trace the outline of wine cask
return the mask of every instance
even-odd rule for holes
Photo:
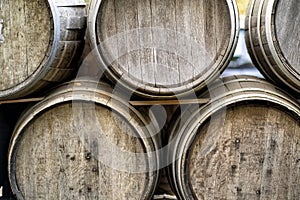
[[[169,151],[169,159],[168,176],[173,189],[177,194],[179,199],[298,199],[300,194],[300,105],[294,100],[266,81],[251,77],[241,77],[237,78],[225,78],[221,84],[214,85],[208,93],[204,95],[212,98],[211,102],[202,106],[190,106],[183,110],[181,115],[174,118],[174,125],[170,128]]]
[[[110,0],[97,0],[90,3],[88,24],[89,40],[100,65],[106,70],[107,77],[119,86],[145,98],[160,98],[169,99],[187,95],[202,89],[222,72],[231,59],[236,46],[239,28],[237,7],[235,1],[218,0],[214,1],[196,0],[166,0],[162,1],[152,0],[120,0],[116,1]]]
[[[62,81],[75,71],[73,62],[78,57],[83,46],[84,37],[86,25],[86,13],[85,2],[82,0],[40,0],[36,1],[28,0],[2,0],[0,4],[0,95],[0,99],[6,99],[19,98],[40,90],[54,83]]]
[[[245,36],[249,53],[252,59],[263,75],[274,83],[286,90],[290,91],[295,97],[300,98],[300,56],[298,55],[299,47],[299,36],[300,28],[298,24],[300,16],[299,12],[300,6],[300,2],[296,0],[252,0],[249,6],[245,23],[246,25],[246,32]]]
[[[120,199],[150,199],[153,194],[157,184],[159,175],[158,169],[160,161],[158,153],[159,141],[154,134],[158,131],[156,123],[150,123],[150,119],[143,115],[118,96],[112,93],[112,89],[105,85],[87,81],[76,81],[60,87],[45,99],[31,108],[21,117],[16,126],[12,138],[9,151],[9,177],[13,193],[16,195],[17,199]]]

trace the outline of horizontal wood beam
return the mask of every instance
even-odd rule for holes
[[[25,103],[32,102],[36,102],[40,101],[44,99],[44,97],[39,97],[37,98],[33,98],[21,99],[5,100],[0,100],[0,106],[1,104],[5,104],[20,103]]]
[[[208,98],[203,98],[199,99],[188,99],[170,100],[152,100],[146,101],[148,100],[142,101],[129,101],[130,104],[134,106],[141,106],[158,105],[172,105],[189,104],[205,104],[209,102],[211,100]]]
[[[204,104],[208,103],[210,99],[208,98],[203,98],[199,99],[191,99],[173,100],[155,100],[133,101],[129,101],[129,103],[133,106],[140,106],[159,105],[171,105],[190,104]],[[7,100],[0,100],[0,105],[3,104],[21,103],[36,102],[41,101],[45,99],[45,97],[38,97],[36,98],[19,99]]]

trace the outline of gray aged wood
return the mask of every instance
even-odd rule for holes
[[[157,184],[159,175],[156,169],[159,164],[159,157],[157,151],[159,144],[157,139],[149,136],[154,134],[157,128],[155,122],[151,127],[148,123],[149,119],[125,102],[118,96],[111,94],[112,90],[103,84],[98,85],[90,82],[76,82],[61,87],[43,101],[28,110],[19,121],[14,132],[10,148],[9,159],[9,175],[13,193],[20,199],[100,199],[150,199]]]
[[[5,0],[1,0],[0,5],[0,21],[3,20],[1,34],[5,41],[0,44],[0,99],[15,98],[27,95],[36,91],[54,82],[62,81],[74,71],[74,66],[70,65],[76,56],[77,58],[83,43],[83,39],[86,25],[86,15],[85,4],[83,0],[64,1],[64,0],[49,1],[43,0],[34,1],[30,0],[17,0],[13,1]]]
[[[98,48],[98,56],[101,65],[106,68],[109,78],[126,88],[144,97],[161,98],[174,98],[175,93],[178,95],[191,92],[193,88],[197,90],[201,89],[215,77],[219,75],[230,60],[236,44],[238,33],[238,24],[236,3],[232,1],[220,0],[215,1],[193,0],[189,1],[183,0],[167,0],[163,1],[153,0],[103,0],[101,1],[92,1],[91,5],[89,21],[90,42],[93,48]]]
[[[175,191],[180,199],[298,199],[300,195],[300,107],[297,102],[277,89],[269,83],[255,78],[243,77],[238,79],[226,78],[223,83],[212,86],[210,93],[213,101],[203,106],[191,106],[182,111],[182,116],[175,118],[174,126],[171,127],[169,142],[173,142],[170,151],[169,159],[175,160],[168,169],[169,178]]]
[[[246,24],[246,38],[248,50],[252,59],[256,64],[260,70],[267,78],[283,88],[287,89],[292,91],[296,97],[300,98],[300,57],[297,52],[299,51],[299,32],[300,30],[298,22],[300,17],[299,11],[300,7],[299,1],[295,0],[289,0],[285,1],[281,0],[252,0],[249,6],[248,12],[245,24]]]

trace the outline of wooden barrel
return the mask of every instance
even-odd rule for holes
[[[27,0],[14,0],[16,1],[3,0],[0,4],[0,81],[0,98],[17,98],[30,94],[48,86],[52,83],[62,81],[74,71],[74,67],[71,63],[78,56],[83,45],[86,23],[86,13],[84,0],[41,0],[37,1]]]
[[[252,59],[256,64],[256,65],[265,76],[274,83],[285,89],[290,90],[296,97],[300,98],[300,57],[297,53],[299,49],[299,33],[300,29],[298,25],[300,3],[296,0],[252,0],[249,6],[247,17],[245,22],[246,26],[246,35],[245,33],[249,53]]]
[[[201,106],[190,106],[181,112],[181,116],[174,117],[174,125],[170,130],[170,142],[169,162],[174,161],[168,168],[168,176],[174,190],[180,199],[298,199],[300,195],[300,105],[294,100],[269,83],[254,77],[241,77],[237,79],[230,77],[212,87],[209,94],[204,95],[213,98],[208,104]]]
[[[154,192],[158,179],[159,154],[155,151],[159,148],[159,140],[155,140],[156,122],[149,123],[149,119],[131,106],[120,97],[113,94],[111,89],[105,85],[86,81],[78,81],[60,87],[44,100],[28,110],[20,119],[17,124],[11,142],[9,152],[9,177],[13,193],[20,199],[150,199]]]
[[[145,98],[173,98],[186,95],[202,89],[222,72],[231,59],[236,46],[239,28],[236,1],[224,0],[209,1],[201,0],[166,0],[162,1],[148,0],[120,0],[116,1],[110,0],[93,0],[90,5],[88,25],[90,44],[100,64],[106,71],[106,75],[117,85]]]

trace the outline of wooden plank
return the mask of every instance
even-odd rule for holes
[[[141,32],[139,34],[139,41],[141,49],[140,50],[140,64],[142,76],[142,82],[146,82],[151,85],[155,85],[155,69],[153,61],[154,52],[153,51],[153,33],[150,28],[153,26],[152,17],[152,7],[151,5],[153,4],[152,0],[144,0],[142,1],[138,1],[137,5],[138,7],[138,11],[139,29],[141,29]]]
[[[139,17],[138,10],[138,1],[140,0],[127,0],[125,4],[125,16],[120,16],[124,17],[126,30],[125,34],[127,34],[126,46],[128,47],[129,51],[130,52],[126,52],[126,56],[128,59],[127,65],[128,69],[127,73],[135,79],[141,81],[143,80],[141,67],[140,66],[141,61],[140,60],[141,56],[140,55],[140,50],[139,34],[140,32],[138,28],[139,26],[138,15]],[[131,78],[127,76],[123,76],[125,78]]]
[[[156,100],[138,101],[129,101],[130,104],[134,106],[140,106],[157,105],[172,105],[189,104],[205,104],[209,102],[210,100],[211,99],[207,99],[203,98],[204,99],[191,99],[173,100]]]
[[[42,101],[44,98],[45,97],[36,97],[38,98],[33,98],[21,99],[5,100],[1,100],[0,102],[0,106],[2,104],[6,104],[19,103],[34,102]]]
[[[178,61],[178,69],[180,85],[183,85],[184,82],[189,82],[194,76],[194,68],[196,68],[199,66],[196,66],[191,62],[192,58],[192,54],[191,50],[192,42],[193,37],[198,38],[200,37],[196,35],[192,35],[191,28],[192,24],[191,23],[191,16],[195,15],[194,13],[190,13],[191,8],[196,1],[176,0],[176,7],[175,11],[176,15],[176,28],[175,30],[177,34],[177,46],[176,50]],[[198,55],[196,58],[200,60],[205,60],[200,54],[199,58]],[[211,35],[212,40],[216,39]],[[193,26],[198,26],[198,24],[193,24]],[[203,17],[202,20],[206,20]]]

